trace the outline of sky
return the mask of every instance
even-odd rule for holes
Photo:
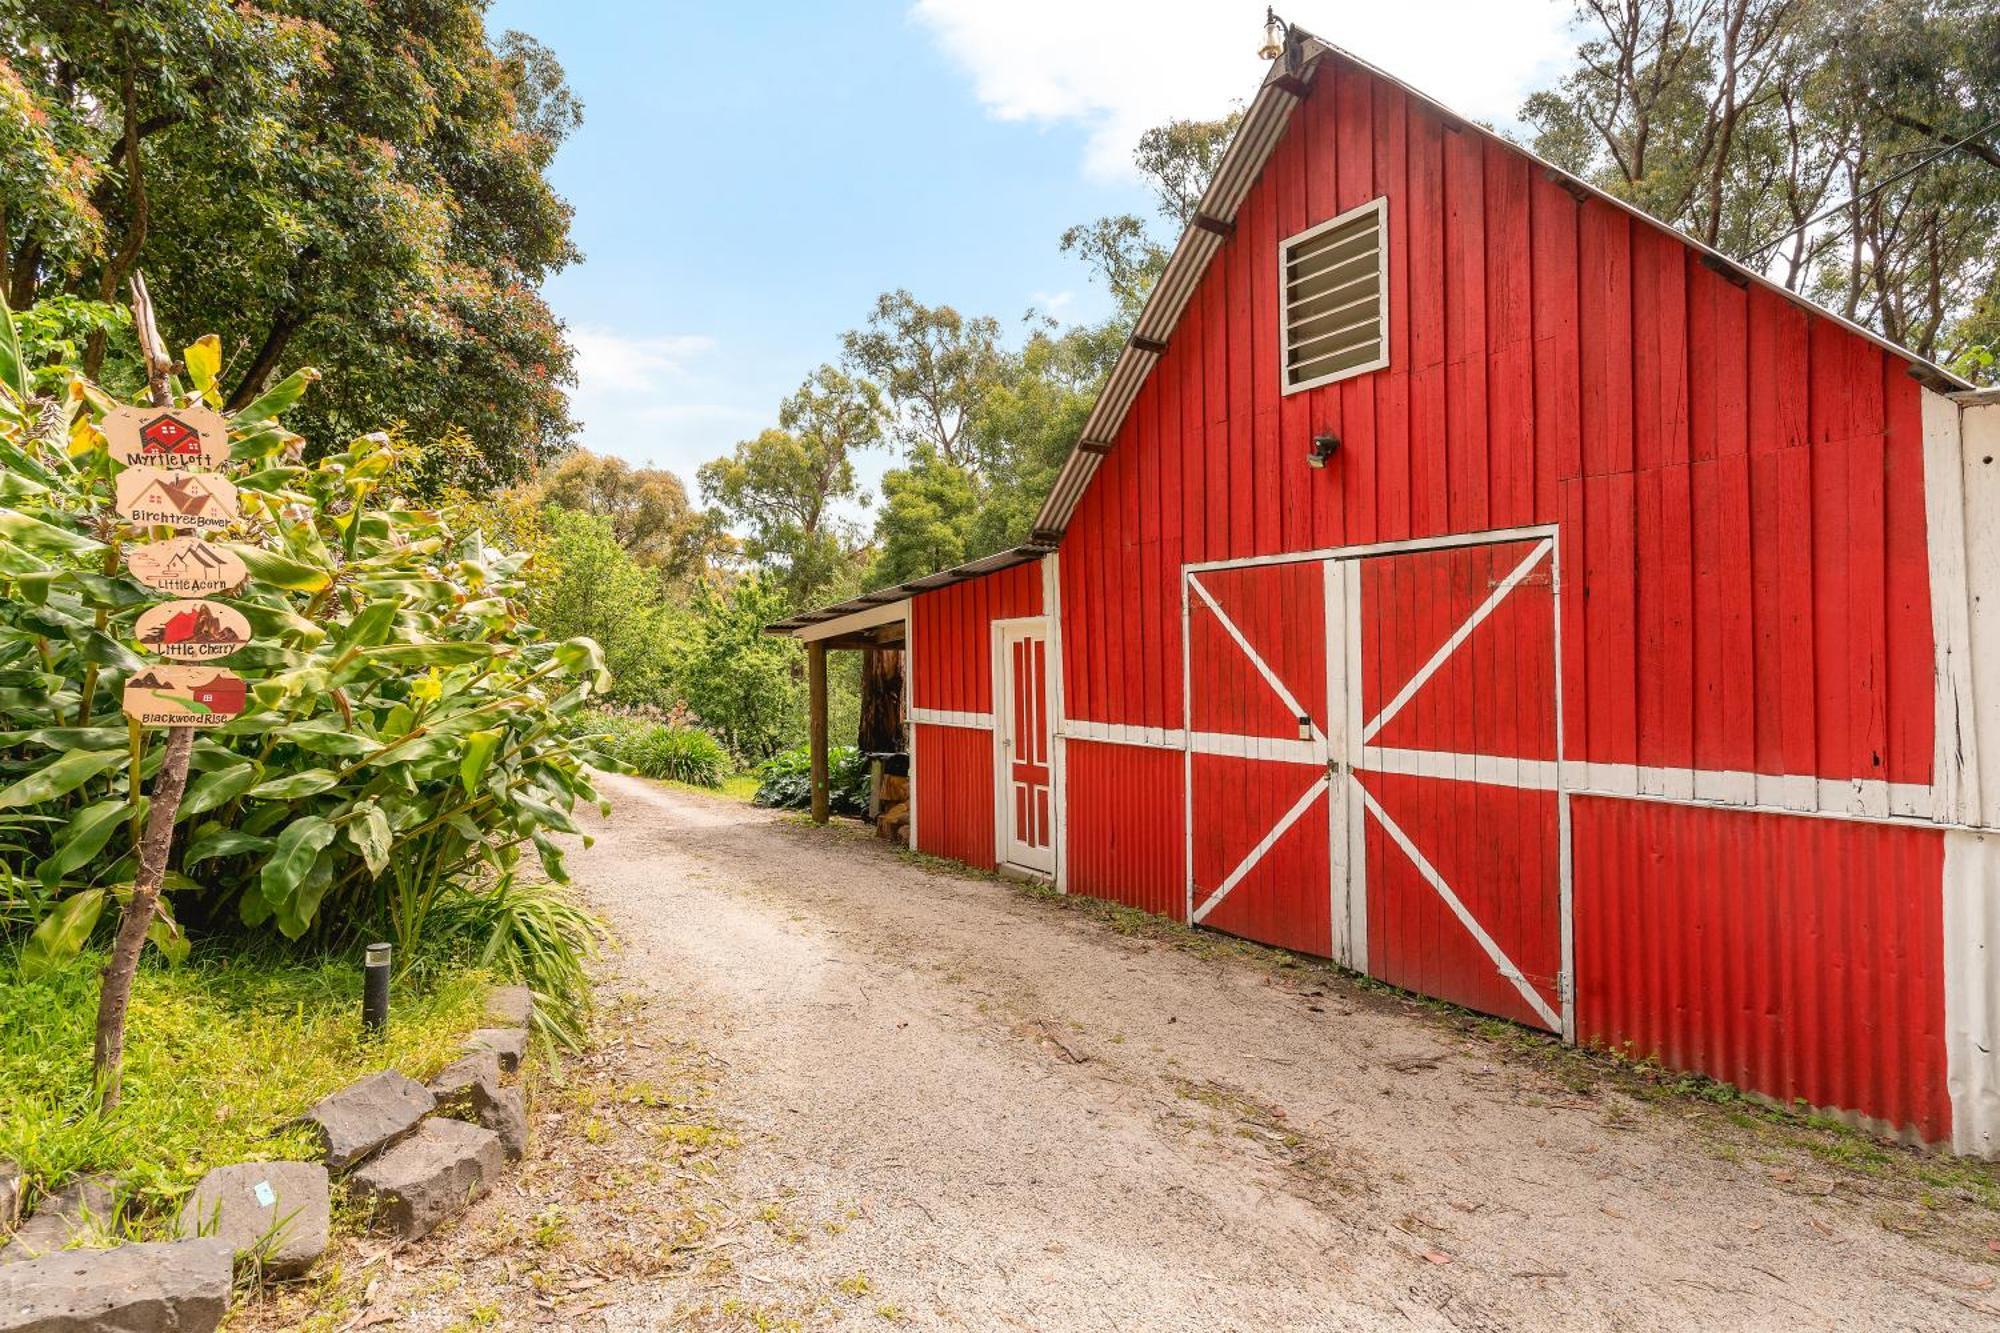
[[[777,404],[822,362],[838,358],[840,332],[862,323],[877,293],[905,286],[921,301],[999,317],[1011,329],[1031,308],[1065,321],[1101,318],[1110,303],[1057,242],[1064,227],[1115,212],[1151,213],[1150,197],[1129,160],[1139,133],[1172,117],[1215,117],[1251,96],[1261,78],[1262,5],[1235,0],[870,0],[750,4],[646,0],[493,0],[488,28],[525,30],[554,50],[584,106],[584,123],[559,154],[551,176],[575,209],[573,238],[586,256],[545,288],[579,353],[572,407],[586,449],[678,472],[694,492],[694,469],[775,421]],[[1509,126],[1524,95],[1554,79],[1572,48],[1568,0],[1420,0],[1373,6],[1315,0],[1279,6],[1281,14],[1475,118]],[[870,485],[893,460],[876,450],[859,467]]]

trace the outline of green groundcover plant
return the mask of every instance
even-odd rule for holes
[[[229,476],[241,494],[241,519],[207,539],[238,554],[251,573],[243,589],[218,597],[248,619],[255,641],[222,663],[251,682],[247,709],[224,727],[197,733],[160,919],[150,938],[171,958],[187,950],[182,928],[261,933],[333,946],[382,931],[411,947],[442,923],[484,934],[486,963],[547,989],[574,982],[590,919],[523,874],[526,852],[554,882],[567,879],[556,835],[578,831],[571,812],[598,798],[586,774],[592,749],[561,734],[561,721],[610,684],[595,642],[549,643],[525,616],[524,554],[495,550],[448,512],[406,506],[397,483],[419,465],[419,451],[391,434],[368,434],[307,464],[303,440],[279,421],[317,377],[307,369],[284,379],[230,418]],[[11,319],[0,307],[0,937],[15,937],[23,976],[56,970],[83,948],[134,879],[135,842],[164,740],[121,716],[121,685],[145,664],[132,633],[139,612],[164,599],[125,573],[123,553],[137,542],[172,535],[119,521],[112,506],[117,471],[96,423],[117,404],[85,378],[24,366]],[[211,336],[187,348],[174,402],[218,407],[219,346]]]
[[[802,746],[781,752],[757,766],[755,772],[760,781],[752,803],[771,808],[801,810],[811,808],[810,748]],[[867,811],[869,784],[868,763],[857,748],[850,746],[829,747],[829,807],[832,814],[859,817]]]

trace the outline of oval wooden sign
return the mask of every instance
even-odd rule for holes
[[[206,530],[224,527],[238,518],[238,498],[235,486],[218,473],[180,471],[153,465],[128,466],[116,479],[116,509],[121,517],[134,523]]]
[[[217,413],[205,407],[175,408],[120,407],[107,414],[100,423],[112,456],[125,465],[153,465],[179,471],[219,467],[229,456],[226,421]]]
[[[250,624],[240,611],[223,604],[206,600],[180,600],[151,607],[137,619],[134,634],[141,646],[166,658],[181,661],[211,661],[224,657],[249,644],[251,636]]]
[[[184,536],[161,542],[146,544],[129,549],[126,558],[128,570],[142,583],[158,591],[197,596],[232,589],[244,583],[249,574],[241,558],[196,536]]]
[[[123,694],[123,713],[146,726],[187,726],[203,728],[220,726],[243,712],[247,702],[247,686],[243,679],[224,669],[210,666],[148,666],[126,681]]]

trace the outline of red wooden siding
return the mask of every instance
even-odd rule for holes
[[[1368,969],[1414,988],[1552,1027],[1561,1004],[1560,803],[1569,801],[1574,1012],[1577,1034],[1773,1095],[1861,1114],[1931,1140],[1947,1138],[1940,833],[1860,819],[1750,813],[1645,798],[1868,802],[1871,817],[1910,813],[1932,780],[1934,670],[1919,390],[1899,357],[1768,290],[1732,284],[1671,235],[1600,200],[1574,198],[1527,158],[1335,56],[1324,59],[1069,520],[1060,548],[1062,722],[1092,735],[1062,745],[1066,887],[1184,918],[1191,885],[1200,921],[1274,944],[1359,958],[1352,858],[1365,866]],[[1388,368],[1290,395],[1279,392],[1276,254],[1282,239],[1375,198],[1387,198]],[[1533,528],[1459,555],[1366,553],[1339,595],[1360,597],[1359,711],[1371,716],[1542,532],[1557,533],[1533,596],[1510,600],[1361,756],[1298,732],[1340,732],[1326,705],[1347,645],[1326,624],[1325,560],[1270,563],[1271,557]],[[1041,612],[1040,567],[1029,565],[913,599],[911,704],[920,709],[991,713],[991,621]],[[993,864],[993,743],[985,731],[917,726],[919,845],[982,865]],[[1300,703],[1287,708],[1203,601],[1182,599],[1190,569]],[[1513,781],[1453,766],[1445,755],[1515,762]],[[1307,465],[1313,435],[1342,442],[1323,470]],[[1638,799],[1558,795],[1563,789],[1636,790]],[[1304,799],[1259,861],[1250,853]],[[1765,786],[1747,775],[1834,780]]]
[[[1791,1102],[1859,1112],[1935,1141],[1948,1137],[1941,883],[1944,834],[1921,828],[1730,811],[1642,801],[1576,798],[1572,804],[1578,1038],[1705,1074]]]
[[[917,847],[923,852],[990,869],[996,865],[995,847],[994,746],[993,733],[985,729],[919,724],[913,726]]]
[[[908,626],[910,707],[982,714],[993,712],[991,633],[992,620],[1042,615],[1042,566],[1036,561],[912,597]]]
[[[1148,911],[1182,920],[1185,916],[1184,832],[1182,803],[1183,755],[1174,751],[1071,740],[1065,744],[1067,891],[1114,900]]]
[[[1181,727],[1177,581],[1182,564],[1531,524],[1560,523],[1562,570],[1579,595],[1565,599],[1567,755],[1597,762],[1924,783],[1930,780],[1932,643],[1926,578],[1918,388],[1895,357],[1769,292],[1733,286],[1670,236],[1599,201],[1577,202],[1516,152],[1444,121],[1365,73],[1331,59],[1322,66],[1072,520],[1063,545],[1067,713],[1094,722]],[[1281,398],[1271,298],[1278,240],[1380,195],[1389,199],[1391,365],[1385,370]],[[1306,465],[1309,437],[1325,430],[1343,447],[1325,470]]]

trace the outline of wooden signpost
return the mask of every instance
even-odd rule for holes
[[[247,580],[248,572],[241,558],[231,551],[214,546],[197,536],[183,536],[133,548],[127,554],[128,571],[140,582],[158,591],[180,595],[199,596],[237,588]]]
[[[116,479],[116,508],[120,517],[137,524],[170,526],[183,529],[208,530],[224,528],[239,518],[237,491],[232,483],[220,474],[187,471],[146,464],[128,466]]]
[[[247,619],[231,606],[208,600],[180,600],[152,606],[138,618],[133,631],[141,646],[167,659],[189,662],[210,662],[232,654],[249,643],[251,630]]]
[[[99,424],[114,459],[125,466],[155,466],[173,470],[197,470],[217,468],[227,461],[229,452],[226,422],[219,414],[205,407],[127,407],[114,408]]]

